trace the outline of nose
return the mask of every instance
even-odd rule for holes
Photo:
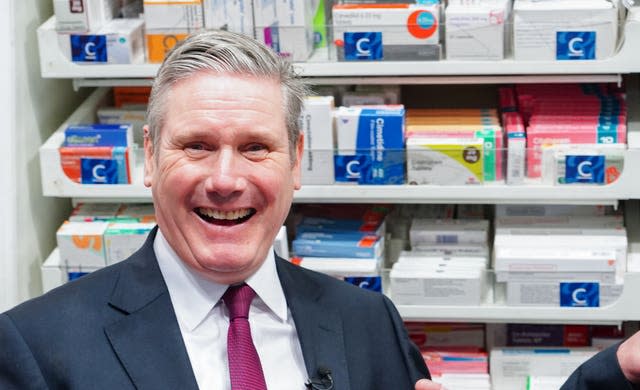
[[[226,198],[243,191],[246,187],[246,178],[247,172],[242,163],[242,157],[236,151],[231,148],[221,148],[212,156],[213,162],[208,169],[210,169],[205,184],[205,189],[207,193]]]

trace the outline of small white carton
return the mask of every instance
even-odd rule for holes
[[[515,0],[513,9],[514,49],[514,60],[519,61],[527,60],[544,61],[603,60],[613,55],[615,51],[618,27],[618,10],[615,3],[607,0],[589,0],[585,1],[565,0]]]
[[[104,235],[106,262],[108,265],[116,263],[127,258],[137,251],[142,246],[151,230],[155,227],[156,223],[113,222],[108,225]]]
[[[57,242],[60,253],[61,265],[72,267],[102,267],[106,265],[103,237],[109,223],[103,221],[87,222],[71,222],[67,221],[60,226],[56,234]]]
[[[57,247],[41,266],[41,274],[43,290],[43,294],[64,284],[94,271],[102,267],[73,266],[65,265],[61,259],[59,250]]]
[[[203,4],[204,12],[204,25],[206,29],[224,29],[229,31],[241,33],[253,37],[254,35],[253,12],[253,2],[250,0],[204,0]]]
[[[489,220],[456,220],[415,218],[412,222],[410,230],[410,238],[411,246],[416,248],[421,247],[425,244],[474,244],[485,245],[488,241]]]
[[[409,184],[463,185],[468,184],[481,184],[484,180],[484,140],[480,138],[442,138],[410,137],[406,139],[407,159],[407,180]]]
[[[310,96],[305,98],[304,107],[300,116],[300,128],[304,136],[304,149],[302,161],[302,184],[334,184],[334,163],[333,159],[334,137],[334,123],[333,119],[334,101],[333,96]]]
[[[145,27],[148,30],[182,30],[195,31],[204,28],[204,21],[202,0],[174,0],[170,1],[162,0],[143,0],[144,9]]]
[[[53,5],[56,18],[56,30],[59,32],[69,33],[95,31],[99,29],[106,23],[113,18],[117,11],[118,1],[114,0],[54,0]]]
[[[505,56],[505,49],[508,42],[507,38],[509,31],[506,27],[509,20],[510,1],[506,0],[449,0],[445,14],[446,25],[445,32],[446,58],[452,60],[502,60]]]

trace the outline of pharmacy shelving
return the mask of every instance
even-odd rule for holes
[[[623,172],[618,180],[611,184],[598,186],[590,185],[545,185],[539,184],[519,185],[492,184],[457,186],[411,185],[306,185],[293,196],[296,203],[498,203],[600,204],[616,205],[619,200],[640,198],[640,182],[635,180],[633,168],[640,166],[640,118],[634,113],[640,110],[636,108],[630,111],[628,142],[630,147],[626,152]],[[62,171],[58,149],[64,138],[64,130],[68,124],[91,123],[96,121],[96,107],[103,105],[109,98],[110,88],[97,88],[40,148],[40,157],[42,177],[43,193],[47,196],[78,198],[96,201],[151,201],[151,191],[142,184],[143,166],[143,156],[141,148],[133,152],[132,184],[112,185],[95,185],[79,184],[72,181]]]
[[[308,61],[294,64],[299,73],[317,83],[385,83],[408,84],[495,83],[532,82],[553,82],[620,81],[620,75],[640,72],[640,57],[634,44],[640,41],[640,6],[629,10],[621,32],[619,49],[615,55],[609,58],[595,61],[517,61],[510,59],[499,61],[401,61],[343,62],[331,61],[330,49],[318,50]],[[39,27],[37,31],[39,45],[41,73],[44,78],[65,78],[74,79],[77,86],[119,85],[147,83],[156,73],[160,64],[114,64],[84,65],[71,62],[61,51],[55,27],[55,15]]]

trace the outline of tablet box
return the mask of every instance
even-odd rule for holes
[[[70,61],[83,64],[136,64],[144,62],[144,42],[143,31],[144,21],[140,19],[113,19],[105,24],[99,29],[84,33],[59,34],[58,38],[60,49]]]
[[[145,37],[147,61],[151,63],[161,63],[169,52],[176,44],[185,39],[189,35],[189,31],[184,29],[161,29],[151,30],[147,28],[145,33]]]
[[[130,165],[130,160],[133,156],[129,148],[121,147],[60,147],[59,150],[62,169],[66,176],[71,180],[77,183],[86,184],[131,184]]]
[[[71,33],[80,33],[97,30],[114,17],[117,12],[119,1],[113,0],[53,0],[54,11],[56,18],[56,29],[58,32]]]
[[[68,221],[75,222],[81,222],[104,221],[115,219],[117,214],[121,207],[121,203],[79,203],[72,211]]]
[[[145,24],[146,30],[179,29],[184,29],[190,32],[196,31],[204,28],[204,21],[202,0],[174,0],[170,1],[162,0],[143,0]]]
[[[126,147],[133,146],[133,128],[131,124],[92,124],[88,125],[70,125],[64,130],[65,138],[63,146],[70,147],[86,147],[115,146]]]
[[[522,282],[508,282],[506,285],[506,304],[510,306],[560,307],[570,307],[579,310],[580,308],[601,307],[607,306],[613,303],[619,298],[622,293],[624,284],[602,284],[595,281],[584,280],[582,281],[538,282],[534,281]]]
[[[304,135],[304,148],[302,162],[302,184],[334,184],[334,163],[333,159],[334,139],[334,125],[333,120],[334,100],[333,96],[310,96],[305,98],[304,103],[304,107],[300,116],[300,126],[301,130]]]
[[[416,60],[440,60],[441,49],[439,44],[440,14],[440,1],[426,1],[421,4],[334,4],[332,13],[333,17],[334,41],[336,48],[336,59],[345,61]]]
[[[404,120],[404,107],[400,105],[381,106],[339,107],[335,112],[337,151],[334,159],[335,169],[335,181],[341,183],[374,184],[404,184],[405,175]]]
[[[505,56],[505,49],[507,45],[507,35],[510,31],[506,28],[510,15],[510,0],[480,0],[471,2],[464,0],[449,0],[445,14],[446,26],[445,33],[446,57],[450,60],[502,60]]]
[[[292,244],[292,250],[296,256],[305,257],[342,257],[372,259],[381,259],[384,248],[384,238],[380,236],[364,233],[353,232],[351,233],[335,233],[305,232],[297,235]]]
[[[489,220],[453,220],[431,219],[417,218],[412,221],[410,232],[410,239],[412,247],[418,247],[427,244],[473,244],[486,245],[488,241]]]
[[[442,138],[410,137],[406,139],[407,159],[407,180],[409,184],[461,185],[470,184],[481,184],[484,180],[484,162],[483,153],[484,143],[482,138]]]
[[[67,221],[60,226],[56,234],[57,242],[60,253],[61,262],[64,266],[79,267],[102,267],[106,265],[104,245],[103,244],[103,236],[108,226],[108,222],[101,221],[91,222],[71,222]]]
[[[75,266],[65,265],[61,260],[59,249],[57,247],[40,267],[42,280],[43,294],[66,283],[92,272],[103,267],[83,266]]]
[[[614,3],[606,0],[596,1],[581,1],[565,0],[547,1],[525,0],[515,0],[513,9],[514,37],[514,60],[519,61],[528,60],[539,61],[568,60],[603,60],[613,55],[615,51],[618,27],[618,10]]]
[[[126,220],[138,222],[147,223],[155,222],[155,212],[153,204],[146,203],[140,204],[126,203],[121,205],[116,215],[116,219],[121,220]]]
[[[114,264],[127,258],[137,251],[144,243],[149,233],[155,226],[155,222],[149,223],[117,222],[110,222],[104,233],[105,251],[106,265]]]
[[[203,0],[204,18],[204,27],[209,30],[216,29],[224,29],[229,31],[241,33],[253,37],[254,35],[253,12],[253,2],[250,0]]]
[[[114,107],[102,107],[97,109],[97,113],[98,121],[103,124],[117,124],[128,123],[132,125],[133,137],[133,142],[141,146],[143,145],[143,127],[146,123],[146,107],[124,107],[120,108]]]

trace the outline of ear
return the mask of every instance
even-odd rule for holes
[[[155,165],[155,160],[154,149],[153,144],[149,135],[149,125],[144,125],[143,129],[144,145],[144,153],[145,157],[144,170],[144,185],[147,187],[151,187],[153,182],[152,178],[156,168]]]
[[[297,190],[301,188],[301,164],[303,155],[304,145],[304,136],[302,132],[299,132],[297,144],[295,154],[296,152],[296,157],[295,162],[293,167],[293,171],[294,189]]]

